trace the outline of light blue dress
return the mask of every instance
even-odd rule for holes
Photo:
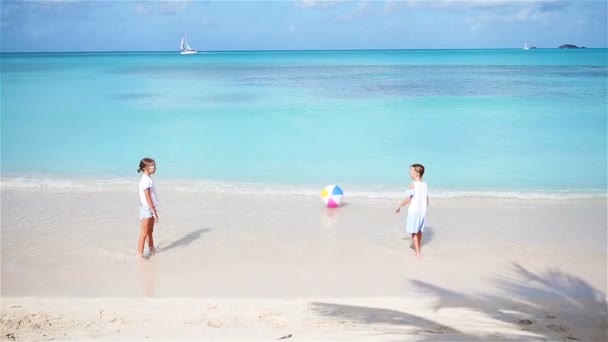
[[[409,190],[406,192],[406,196],[410,196],[411,200],[408,208],[408,212],[406,224],[406,231],[413,234],[424,231],[426,220],[427,206],[428,190],[427,183],[416,181],[414,183],[414,189]]]

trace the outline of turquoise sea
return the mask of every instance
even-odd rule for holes
[[[136,171],[140,158],[147,156],[157,159],[159,179],[185,190],[256,191],[263,190],[316,194],[326,184],[340,184],[347,194],[373,197],[396,196],[408,185],[408,164],[419,162],[427,167],[426,179],[435,196],[605,197],[607,190],[607,137],[608,49],[561,50],[557,49],[500,49],[492,50],[416,50],[208,52],[186,57],[176,52],[1,54],[1,168],[3,181],[26,186],[75,186],[90,179],[108,185],[138,180]]]

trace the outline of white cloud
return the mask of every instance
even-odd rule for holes
[[[140,14],[162,13],[167,14],[174,14],[182,12],[188,8],[191,4],[192,0],[166,0],[162,1],[139,1],[135,3],[136,12]]]
[[[348,21],[358,18],[371,13],[370,4],[374,3],[375,4],[379,3],[384,5],[377,6],[376,14],[381,14],[385,15],[394,12],[398,5],[406,2],[402,0],[332,0],[328,1],[324,0],[297,0],[296,5],[302,8],[328,8],[343,5],[342,8],[347,10],[337,17],[339,20]]]
[[[41,7],[48,8],[60,8],[74,4],[81,2],[80,0],[54,0],[52,1],[32,1],[31,3]]]
[[[477,20],[483,23],[514,23],[537,22],[545,24],[549,23],[553,19],[557,17],[557,13],[553,11],[546,11],[533,4],[524,7],[514,8],[499,13],[491,12],[479,13]]]
[[[333,0],[329,1],[325,0],[298,0],[296,3],[297,6],[305,8],[326,8],[335,6],[340,4],[346,1],[347,0]]]
[[[526,7],[519,10],[515,13],[511,15],[511,19],[518,21],[524,21],[535,20],[537,16],[534,10],[534,8],[530,7]]]
[[[489,10],[517,8],[532,6],[538,7],[544,11],[548,11],[557,10],[568,6],[567,1],[555,0],[472,0],[408,0],[408,4],[412,6],[416,5],[425,6],[441,9],[468,10]]]
[[[369,0],[360,0],[358,4],[358,11],[363,11],[369,4]]]
[[[454,1],[442,0],[443,6],[459,6],[458,9],[466,10],[467,16],[464,21],[468,25],[470,33],[474,34],[484,27],[491,27],[500,24],[520,24],[533,23],[547,25],[556,21],[559,17],[561,12],[569,6],[568,3],[549,0],[542,1],[538,0],[526,1],[473,1],[465,3],[462,1]]]
[[[391,13],[396,7],[397,1],[395,0],[386,0],[385,3],[383,10],[384,13]]]
[[[356,7],[352,10],[340,16],[340,20],[348,21],[351,20],[358,18],[364,15],[369,5],[369,0],[359,0]]]
[[[296,3],[301,7],[315,7],[315,5],[320,1],[314,0],[300,0]]]
[[[475,0],[471,1],[457,0],[435,0],[437,4],[449,7],[470,8],[491,8],[502,7],[506,5],[510,5],[517,1],[488,0]]]

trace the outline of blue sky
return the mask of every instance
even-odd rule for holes
[[[523,46],[524,42],[540,47],[556,47],[564,43],[603,48],[607,47],[607,0],[567,1],[498,1],[421,0],[399,1],[392,0],[320,1],[179,1],[97,1],[71,0],[41,1],[1,0],[1,52],[68,51],[166,51],[177,50],[182,32],[186,31],[192,47],[199,50],[359,49],[473,48],[506,48]]]

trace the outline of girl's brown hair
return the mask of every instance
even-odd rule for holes
[[[155,163],[154,159],[150,158],[144,158],[140,161],[139,166],[139,167],[137,170],[138,173],[142,172],[144,169],[153,164],[155,164]]]
[[[412,164],[411,167],[422,177],[425,171],[425,167],[421,164]]]

